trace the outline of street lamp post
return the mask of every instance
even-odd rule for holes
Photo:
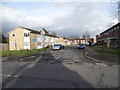
[[[107,46],[109,49],[110,45],[110,38],[108,36],[107,41]]]
[[[44,35],[45,37],[45,33],[43,32],[41,32],[42,40],[43,45],[42,43],[44,51],[44,55],[46,50],[45,45],[45,40],[44,42],[45,38]]]
[[[87,45],[88,41],[88,36],[87,38],[88,35],[86,30],[85,38],[85,42]]]

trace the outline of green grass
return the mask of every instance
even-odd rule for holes
[[[0,58],[2,55],[2,51],[0,51]]]
[[[120,56],[120,49],[116,49],[108,48],[104,48],[100,46],[96,46],[92,47],[92,48],[99,53],[103,54],[101,55],[110,56]]]
[[[2,57],[20,57],[27,56],[41,52],[45,51],[43,50],[45,49],[36,49],[34,50],[24,50],[16,51],[12,51],[6,50],[2,51],[2,54],[0,54]]]
[[[74,45],[72,45],[67,45],[64,47],[70,47]]]

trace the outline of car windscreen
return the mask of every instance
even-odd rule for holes
[[[77,44],[80,46],[84,46],[84,44]]]
[[[53,45],[56,46],[61,46],[59,45]]]

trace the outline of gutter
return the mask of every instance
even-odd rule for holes
[[[88,59],[95,61],[97,62],[95,63],[102,63],[105,64],[103,63],[107,63],[106,62],[98,60],[87,55],[87,51],[88,50],[84,49],[84,56]],[[111,66],[115,67],[120,67],[120,66],[113,63],[114,65]],[[107,65],[108,64],[106,64],[106,65]]]

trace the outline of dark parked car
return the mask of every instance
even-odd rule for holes
[[[84,49],[85,48],[84,44],[77,44],[78,49]]]
[[[64,50],[64,45],[60,44],[62,50],[63,48]]]

